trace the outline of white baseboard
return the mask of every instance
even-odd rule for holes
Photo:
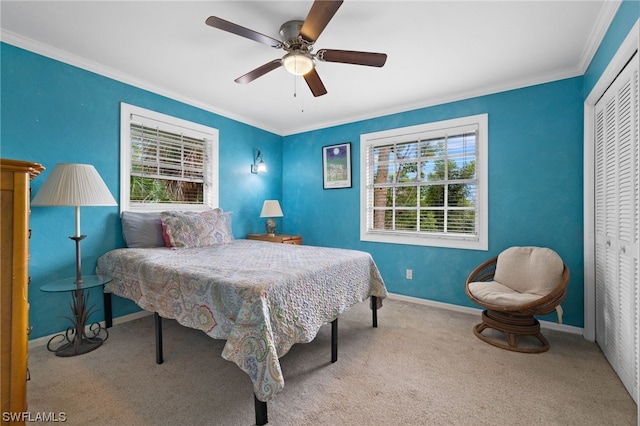
[[[124,323],[130,321],[148,316],[154,313],[142,310],[137,312],[118,317],[113,319],[113,325]],[[29,349],[39,347],[47,344],[51,338],[61,333],[55,333],[48,336],[45,336],[31,340],[29,342]],[[105,321],[100,321],[99,323],[102,327],[106,327]],[[88,331],[88,326],[86,328]]]
[[[389,298],[392,299],[400,300],[423,305],[436,307],[453,311],[474,314],[480,316],[483,309],[467,307],[435,301],[419,298],[397,294],[389,293]],[[584,334],[584,329],[580,327],[571,326],[563,324],[559,324],[542,320],[540,322],[541,327],[547,329],[560,331],[583,336]]]
[[[458,312],[480,315],[482,311],[481,309],[461,306],[419,298],[397,294],[389,293],[389,298],[427,306],[431,306]],[[561,331],[573,334],[583,335],[584,329],[579,327],[558,324],[547,321],[540,321],[541,327],[544,328]],[[147,311],[141,310],[141,311],[118,317],[113,319],[113,325],[119,324],[145,317],[154,314]],[[45,336],[35,339],[29,341],[29,348],[33,348],[45,345],[51,338],[60,333],[55,333],[48,336]],[[104,327],[106,322],[102,321],[99,323]]]

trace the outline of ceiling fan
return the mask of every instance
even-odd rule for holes
[[[387,57],[385,53],[380,53],[327,49],[322,49],[312,53],[314,43],[342,4],[343,0],[332,1],[320,0],[315,0],[304,22],[296,19],[283,24],[280,29],[281,41],[214,16],[207,18],[206,24],[213,27],[244,37],[287,52],[281,59],[276,59],[265,64],[236,79],[237,83],[246,84],[282,66],[293,75],[302,75],[311,91],[315,97],[325,95],[327,91],[315,68],[315,60],[326,62],[344,63],[377,67],[381,67],[385,64]]]

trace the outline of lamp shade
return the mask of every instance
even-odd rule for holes
[[[285,55],[282,61],[284,68],[289,72],[294,75],[304,75],[311,71],[314,67],[313,58],[308,53],[304,53],[295,51]]]
[[[113,206],[117,204],[106,185],[98,173],[94,166],[85,164],[59,163],[54,168],[45,181],[32,201],[31,205],[38,206]]]
[[[279,204],[278,200],[264,200],[263,206],[260,217],[283,217],[283,213]]]

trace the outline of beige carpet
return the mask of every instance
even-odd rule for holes
[[[330,326],[324,326],[313,343],[296,345],[281,361],[285,382],[285,390],[267,404],[270,425],[636,425],[636,406],[596,345],[578,336],[546,330],[552,349],[544,354],[520,354],[496,348],[477,339],[471,331],[479,316],[393,300],[385,300],[379,315],[379,328],[371,328],[371,316],[366,302],[354,307],[339,319],[339,362],[330,364]],[[58,358],[41,346],[30,351],[29,412],[34,413],[64,412],[68,425],[250,425],[255,423],[252,388],[249,378],[234,364],[219,357],[225,341],[213,340],[201,332],[185,328],[168,319],[164,321],[165,362],[161,366],[155,363],[153,316],[113,326],[106,343],[96,351],[72,358]]]

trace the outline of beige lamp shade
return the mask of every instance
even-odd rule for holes
[[[115,206],[117,203],[94,166],[85,164],[59,163],[54,168],[45,181],[32,201],[31,205],[36,206]]]
[[[262,210],[260,216],[261,217],[283,217],[283,213],[278,201],[276,200],[265,200],[263,204]]]
[[[76,237],[81,237],[80,226],[80,206],[115,206],[117,203],[95,168],[91,165],[83,164],[60,163],[55,166],[32,201],[31,206],[75,206],[76,227]],[[78,281],[80,281],[80,275],[78,271]]]

